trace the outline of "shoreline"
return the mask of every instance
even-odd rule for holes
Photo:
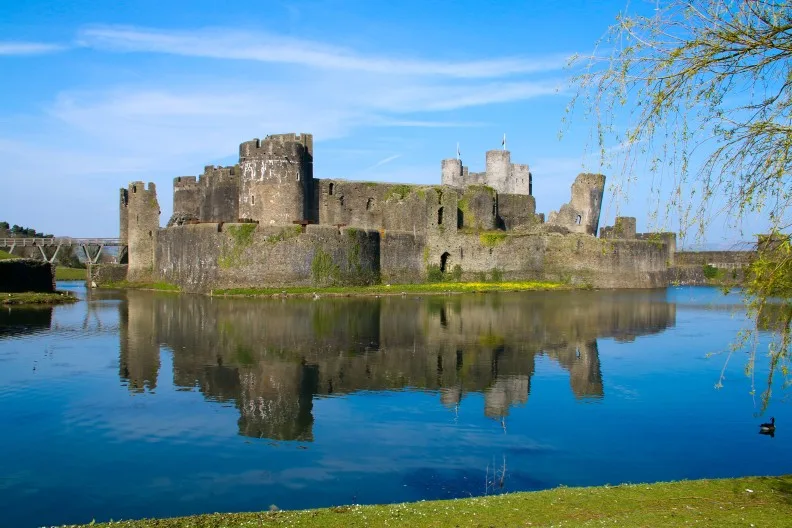
[[[198,526],[206,528],[257,526],[352,527],[385,526],[542,526],[553,525],[590,526],[608,524],[619,526],[676,526],[698,523],[707,526],[782,526],[792,518],[792,475],[771,477],[749,477],[587,487],[560,487],[548,490],[446,500],[365,506],[353,505],[307,510],[280,511],[274,504],[269,511],[241,513],[216,513],[173,518],[112,521],[112,527],[143,528],[185,528]],[[68,525],[61,528],[84,528],[88,526],[110,526],[110,524],[92,523],[88,525]]]
[[[547,291],[564,291],[590,289],[582,286],[575,286],[559,283],[532,281],[515,281],[513,282],[447,282],[386,285],[316,287],[307,286],[293,287],[235,288],[211,290],[200,294],[212,297],[245,298],[292,297],[296,298],[311,297],[315,298],[326,297],[369,297],[396,296],[412,294],[429,295],[450,295],[472,293]],[[185,293],[177,286],[165,283],[138,283],[121,282],[100,284],[97,288],[153,291],[173,293]]]
[[[62,291],[57,291],[53,293],[21,292],[12,293],[4,292],[0,292],[0,305],[7,306],[48,306],[75,303],[80,300],[70,292]]]

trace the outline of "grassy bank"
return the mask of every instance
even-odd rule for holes
[[[71,268],[60,266],[56,266],[56,280],[63,281],[86,281],[87,270],[80,268]]]
[[[3,250],[0,250],[0,260],[5,260],[15,258],[20,258],[7,252]]]
[[[646,526],[657,527],[696,524],[703,526],[792,526],[792,475],[780,477],[754,477],[734,479],[688,481],[667,483],[579,488],[561,488],[545,491],[465,499],[375,506],[349,506],[317,510],[205,515],[172,519],[113,522],[112,527],[143,528],[221,528],[276,526],[315,527],[419,526],[434,527],[472,526],[476,527],[527,526]]]
[[[148,290],[174,292],[179,292],[180,288],[177,286],[169,283],[161,282],[139,282],[120,281],[116,282],[101,283],[98,287],[105,289],[127,289]]]
[[[569,286],[556,283],[542,282],[523,281],[515,282],[447,282],[412,284],[356,286],[320,287],[263,288],[240,288],[213,290],[211,295],[220,296],[270,296],[284,293],[288,295],[301,296],[310,296],[316,294],[329,296],[376,295],[401,295],[402,293],[413,294],[419,293],[428,295],[435,294],[510,291],[539,291],[569,289]]]
[[[25,292],[21,293],[0,293],[0,305],[41,305],[64,304],[72,303],[78,300],[74,295],[68,292],[42,293]]]

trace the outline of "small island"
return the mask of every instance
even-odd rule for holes
[[[16,258],[11,254],[0,251],[0,305],[49,305],[73,303],[78,300],[72,293],[56,290],[55,281],[55,266],[48,262],[32,259]]]

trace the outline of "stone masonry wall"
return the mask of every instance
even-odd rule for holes
[[[240,219],[239,208],[240,187],[238,170],[236,167],[222,167],[206,166],[201,179],[202,193],[199,210],[199,220],[206,222],[236,222]]]
[[[463,280],[501,279],[506,280],[545,280],[604,288],[636,288],[663,287],[668,283],[667,269],[668,249],[666,245],[637,240],[603,240],[585,235],[535,234],[510,234],[498,232],[458,233],[453,236],[445,236],[439,233],[429,233],[425,264],[445,265],[445,272],[453,272],[454,266],[460,265]]]
[[[196,224],[172,227],[161,231],[157,257],[159,279],[179,286],[189,292],[206,292],[213,289],[297,286],[318,286],[379,283],[380,275],[379,262],[380,232],[351,228],[340,229],[330,226],[309,225],[303,234],[301,226],[270,227],[253,224],[227,224]]]
[[[109,283],[119,283],[127,280],[128,265],[124,264],[118,264],[105,263],[101,264],[89,264],[87,271],[87,283],[88,287],[100,287]]]

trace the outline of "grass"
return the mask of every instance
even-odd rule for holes
[[[392,285],[348,286],[323,287],[259,288],[237,288],[216,290],[212,291],[212,295],[229,296],[264,296],[284,293],[297,296],[319,294],[334,296],[399,295],[403,293],[439,294],[454,293],[471,293],[505,291],[540,291],[564,289],[570,288],[558,283],[524,281],[522,282],[501,282],[497,283],[483,282],[444,282]]]
[[[5,260],[9,259],[18,258],[20,258],[7,252],[2,250],[0,250],[0,260]]]
[[[61,266],[57,266],[55,271],[56,275],[56,280],[61,281],[85,281],[87,272],[86,269],[65,267]]]
[[[66,304],[79,301],[74,295],[68,292],[57,292],[53,293],[39,293],[33,292],[11,293],[0,293],[0,305],[41,305]]]
[[[99,284],[98,286],[103,289],[127,289],[150,290],[170,292],[179,292],[180,290],[179,286],[164,282],[139,282],[119,281],[117,282],[110,282]]]
[[[741,526],[792,526],[792,476],[685,481],[666,483],[575,488],[564,487],[551,490],[444,501],[438,501],[372,506],[346,506],[315,510],[203,515],[168,519],[113,522],[112,526],[122,528],[228,528],[280,526],[329,528],[383,526],[438,527],[468,526],[472,527],[553,526],[587,527],[604,525],[662,527],[693,524],[718,527]]]

